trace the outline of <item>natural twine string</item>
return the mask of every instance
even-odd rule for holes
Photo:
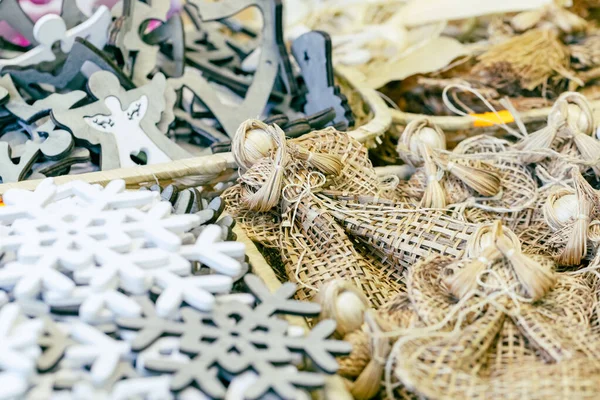
[[[313,191],[322,187],[327,182],[325,175],[319,172],[311,171],[303,185],[299,184],[291,183],[285,186],[282,192],[282,198],[293,207],[292,217],[289,222],[290,234],[295,237],[304,235],[297,227],[295,222],[299,206],[303,198],[313,193]],[[305,254],[310,250],[301,239],[297,242],[300,243],[303,249],[294,270],[294,277],[296,278],[296,282],[305,288],[319,292],[319,289],[305,283],[300,279],[299,274]],[[300,191],[295,197],[290,197],[287,193],[293,191],[293,189],[300,189]],[[317,179],[316,185],[311,183],[314,177]]]
[[[514,118],[519,129],[519,132],[506,124],[494,106],[476,89],[463,84],[453,83],[445,87],[442,93],[442,98],[445,106],[451,111],[460,116],[471,116],[478,120],[501,128],[516,138],[522,139],[528,136],[527,130],[521,120],[518,113],[510,111]],[[498,118],[495,120],[488,119],[479,115],[475,116],[471,115],[467,112],[456,107],[448,97],[448,92],[453,89],[468,92],[474,95],[483,102],[483,104]],[[504,102],[510,102],[507,98]],[[515,108],[511,104],[512,111]]]

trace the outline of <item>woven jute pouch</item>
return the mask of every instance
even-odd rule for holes
[[[298,283],[300,289],[295,296],[301,299],[311,299],[324,283],[336,278],[345,278],[361,288],[373,306],[378,307],[397,292],[403,284],[401,275],[392,269],[380,269],[355,249],[354,244],[342,227],[322,205],[316,194],[323,190],[346,191],[357,194],[376,195],[380,192],[378,178],[368,158],[366,148],[346,134],[330,129],[314,132],[298,139],[286,141],[279,128],[256,123],[239,133],[234,142],[233,151],[240,160],[239,164],[246,167],[239,183],[224,194],[229,210],[245,230],[251,239],[280,252],[288,280]],[[257,127],[277,139],[263,158],[250,160],[242,156],[246,145],[243,140],[248,131]],[[261,201],[256,203],[251,201],[257,193],[270,202]]]
[[[476,212],[473,217],[479,220],[489,215],[490,220],[497,213],[517,213],[533,205],[537,198],[537,185],[529,169],[514,153],[507,152],[511,145],[507,141],[485,135],[480,135],[464,140],[451,152],[445,150],[446,140],[443,131],[425,118],[413,121],[408,125],[400,138],[397,149],[400,158],[417,169],[409,180],[401,184],[398,190],[413,199],[413,203],[425,207],[444,208],[448,206],[461,207],[463,211],[467,208],[477,208],[490,213]]]
[[[568,179],[572,165],[577,165],[582,173],[590,173],[600,178],[600,141],[595,138],[595,126],[594,116],[590,104],[584,96],[575,92],[565,92],[557,99],[548,116],[547,125],[514,145],[512,149],[519,151],[521,160],[527,163],[536,163],[544,168],[550,176],[558,180],[563,179]]]
[[[370,250],[372,255],[387,265],[391,266],[400,273],[411,266],[417,261],[433,254],[441,254],[456,257],[461,257],[467,242],[472,233],[476,231],[476,225],[451,218],[444,211],[420,209],[408,204],[389,201],[366,196],[344,200],[332,200],[324,195],[319,197],[323,205],[352,238]]]
[[[586,274],[573,275],[555,272],[552,258],[523,253],[516,235],[498,223],[481,227],[469,244],[466,259],[457,261],[450,257],[437,256],[418,263],[408,271],[407,286],[410,306],[423,325],[412,329],[401,329],[388,361],[387,392],[392,395],[394,389],[390,384],[392,375],[405,387],[421,396],[444,399],[485,398],[564,398],[565,393],[580,398],[591,398],[600,387],[593,379],[600,371],[600,341],[591,324],[596,296],[591,280]]]

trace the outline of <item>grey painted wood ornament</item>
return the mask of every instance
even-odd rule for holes
[[[29,67],[13,66],[5,67],[2,72],[4,74],[9,74],[18,85],[29,94],[34,97],[40,99],[47,96],[47,92],[39,89],[36,85],[43,84],[51,86],[58,90],[67,89],[81,75],[82,69],[85,63],[91,63],[101,70],[108,71],[117,76],[122,87],[128,90],[136,87],[133,83],[106,55],[84,39],[79,37],[75,39],[75,41],[63,64],[53,66],[52,70],[57,70],[54,72],[48,72],[41,69],[39,65],[27,66]]]
[[[51,177],[65,175],[69,173],[72,166],[76,164],[81,164],[90,162],[91,158],[89,150],[84,148],[73,148],[70,152],[59,159],[54,161],[47,161],[34,165],[33,170],[33,174],[38,174],[44,177]]]
[[[335,84],[333,70],[331,44],[331,39],[327,33],[318,31],[311,31],[300,36],[292,43],[292,53],[299,66],[307,88],[306,101],[304,108],[305,114],[314,114],[331,107],[335,108],[336,116],[333,122],[338,123],[346,122],[348,128],[354,125],[353,115],[346,98]]]
[[[197,8],[199,14],[203,21],[212,21],[225,19],[232,16],[249,7],[254,6],[259,8],[263,16],[264,27],[262,36],[260,65],[255,74],[252,84],[249,88],[242,103],[237,107],[228,107],[224,106],[204,78],[196,76],[185,76],[172,82],[175,88],[185,86],[192,90],[201,102],[208,107],[230,138],[234,136],[237,129],[242,122],[250,116],[255,116],[263,113],[276,81],[281,63],[280,47],[283,43],[281,27],[281,1],[261,0],[227,0],[216,3],[211,3],[198,0],[190,0],[189,3]]]
[[[31,43],[37,43],[33,34],[33,29],[34,25],[32,21],[22,9],[19,4],[19,0],[0,0],[0,21],[5,21],[14,29],[20,33]]]
[[[348,354],[352,347],[347,343],[326,339],[335,331],[335,323],[331,321],[322,321],[305,337],[288,336],[288,324],[285,320],[275,317],[275,313],[313,316],[319,313],[320,305],[290,300],[295,292],[295,285],[287,283],[272,295],[258,277],[247,274],[244,280],[250,290],[257,298],[259,302],[255,309],[240,303],[226,303],[219,306],[208,316],[187,308],[181,309],[182,321],[173,324],[161,323],[154,319],[121,320],[119,323],[140,328],[145,326],[147,330],[140,333],[138,345],[143,348],[164,334],[181,336],[180,350],[193,356],[191,362],[156,360],[145,360],[145,367],[153,371],[174,373],[171,388],[177,391],[195,383],[203,392],[214,398],[222,398],[227,390],[217,376],[222,376],[214,367],[227,374],[238,375],[250,369],[258,373],[258,380],[245,392],[248,399],[257,399],[271,391],[283,398],[294,398],[297,388],[312,388],[324,386],[324,378],[318,374],[287,369],[281,366],[293,362],[293,352],[305,353],[323,371],[334,373],[337,369],[337,363],[333,355]]]
[[[52,14],[45,15],[36,22],[34,29],[34,34],[39,45],[23,54],[8,60],[0,60],[0,70],[6,66],[15,65],[22,67],[55,60],[56,58],[53,49],[54,44],[59,43],[62,53],[69,53],[76,37],[84,37],[96,47],[103,48],[108,40],[107,33],[112,20],[110,12],[107,7],[101,6],[90,18],[71,29],[67,29],[67,24],[60,16]]]
[[[158,73],[149,84],[133,90],[127,91],[120,86],[117,78],[109,72],[101,71],[93,74],[88,83],[90,91],[98,101],[83,107],[65,111],[52,112],[52,117],[56,124],[72,132],[76,138],[92,145],[99,145],[101,149],[101,168],[105,170],[136,165],[131,159],[131,155],[144,151],[148,157],[148,164],[163,162],[190,157],[189,154],[167,138],[157,126],[165,109],[165,99],[166,81],[164,75]]]
[[[78,0],[63,0],[62,3],[61,12],[60,16],[65,22],[69,28],[73,27],[78,25],[86,19],[86,16],[79,7]]]
[[[33,165],[42,154],[49,159],[59,159],[70,152],[74,144],[73,139],[70,133],[63,130],[58,130],[50,132],[47,139],[41,143],[36,143],[32,141],[26,142],[24,151],[21,155],[17,163],[13,162],[11,149],[9,143],[0,141],[0,179],[2,183],[17,182],[23,180],[31,171]]]
[[[144,36],[143,41],[151,45],[170,45],[170,51],[168,56],[159,51],[158,58],[156,67],[168,77],[173,77],[182,76],[185,68],[186,36],[184,25],[181,15],[177,14],[170,18],[167,22],[159,26]]]
[[[125,15],[125,22],[117,33],[116,44],[121,51],[125,59],[129,58],[130,54],[135,52],[135,60],[131,65],[131,78],[136,85],[142,85],[148,82],[148,75],[152,72],[155,67],[159,50],[158,46],[149,45],[140,36],[144,27],[149,21],[154,20],[165,21],[170,5],[169,1],[153,1],[149,4],[136,0],[129,1],[130,9],[125,11],[125,5],[123,1],[116,4],[112,9],[112,13],[114,17],[120,17]]]
[[[30,124],[43,117],[49,115],[51,109],[61,110],[65,110],[70,108],[86,97],[85,92],[79,91],[74,91],[64,94],[53,94],[41,100],[36,101],[31,105],[25,101],[17,89],[12,80],[10,75],[6,75],[0,78],[0,92],[8,93],[8,100],[4,106],[11,114],[23,121]],[[6,97],[3,98],[6,102]]]

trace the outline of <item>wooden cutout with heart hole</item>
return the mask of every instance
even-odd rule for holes
[[[126,91],[120,86],[117,78],[109,72],[102,71],[93,74],[88,83],[89,89],[98,101],[80,108],[64,111],[52,112],[52,117],[56,124],[72,132],[75,137],[91,145],[101,145],[101,169],[105,170],[137,165],[131,160],[131,155],[144,151],[148,157],[148,163],[152,164],[190,157],[188,153],[164,136],[157,126],[165,107],[164,95],[166,88],[165,75],[157,74],[150,83],[134,90]]]

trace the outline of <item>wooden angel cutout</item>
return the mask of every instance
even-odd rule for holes
[[[103,102],[110,111],[110,115],[106,116],[101,114],[84,118],[85,122],[93,128],[102,132],[113,134],[116,141],[119,153],[119,158],[122,166],[133,165],[130,155],[135,155],[142,151],[148,156],[148,163],[152,164],[170,161],[170,158],[145,134],[140,126],[140,122],[145,116],[148,110],[148,97],[145,94],[123,111],[120,100],[114,96],[108,97]],[[128,135],[119,134],[119,132],[129,132]]]
[[[165,111],[166,103],[165,98],[166,80],[163,74],[156,74],[151,82],[139,88],[127,91],[120,86],[118,78],[109,72],[101,71],[92,75],[88,83],[89,90],[98,101],[76,109],[52,112],[52,117],[56,124],[72,132],[75,137],[91,146],[99,146],[101,155],[100,163],[102,170],[138,165],[131,158],[145,152],[148,164],[160,163],[189,157],[188,153],[166,137],[157,126]]]

